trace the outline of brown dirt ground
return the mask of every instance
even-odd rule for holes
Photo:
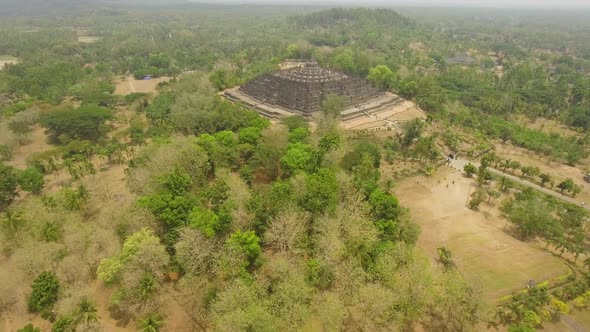
[[[525,242],[521,242],[504,231],[505,221],[501,219],[497,208],[483,204],[481,213],[466,208],[466,200],[475,183],[471,179],[467,179],[458,171],[443,167],[430,178],[419,176],[402,180],[394,190],[402,205],[410,209],[412,218],[421,226],[422,230],[418,243],[434,260],[438,257],[437,248],[444,245],[451,250],[459,270],[468,281],[480,287],[488,300],[496,300],[526,286],[528,280],[533,279],[539,282],[563,275],[569,271],[565,264],[547,252],[542,251]]]
[[[135,80],[133,76],[129,76],[127,77],[116,81],[115,95],[128,95],[132,93],[150,93],[157,94],[157,85],[162,82],[166,82],[170,80],[170,77],[166,77],[154,78],[150,80]]]

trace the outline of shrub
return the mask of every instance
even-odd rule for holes
[[[58,299],[60,288],[60,283],[55,274],[50,272],[43,272],[35,279],[32,285],[32,292],[27,301],[28,309],[31,312],[46,312],[52,309],[52,308]]]
[[[18,183],[22,190],[35,194],[40,194],[43,189],[45,184],[43,175],[37,168],[31,167],[25,170],[21,171],[18,175]]]

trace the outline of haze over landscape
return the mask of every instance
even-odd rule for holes
[[[222,0],[0,0],[0,331],[17,332],[368,331],[578,332],[590,329],[590,2],[579,0],[369,0]]]
[[[368,0],[364,1],[342,0],[241,0],[220,0],[215,3],[250,4],[273,4],[277,5],[281,4],[300,5],[330,5],[345,6],[349,5],[360,6],[397,6],[401,5],[418,6],[455,6],[478,7],[501,7],[505,8],[509,7],[530,8],[550,8],[554,9],[565,8],[590,8],[590,2],[583,0],[565,0],[561,1],[557,0],[483,0]],[[204,3],[214,3],[206,0],[190,0],[191,2]]]

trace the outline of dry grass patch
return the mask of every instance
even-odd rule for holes
[[[153,78],[149,80],[136,80],[133,76],[129,76],[122,79],[116,81],[115,95],[128,95],[134,93],[146,93],[157,94],[157,88],[158,84],[163,82],[167,82],[172,78],[168,77]]]
[[[460,172],[444,168],[429,178],[418,176],[401,181],[394,190],[402,205],[410,208],[412,218],[423,228],[418,243],[434,260],[438,257],[437,248],[443,246],[450,249],[459,270],[467,280],[481,287],[487,299],[495,300],[516,290],[525,287],[528,280],[533,279],[539,282],[569,273],[567,266],[549,253],[540,250],[507,234],[504,230],[505,220],[501,219],[497,209],[484,204],[481,212],[472,211],[465,206],[469,192],[474,190],[472,180],[464,177]]]

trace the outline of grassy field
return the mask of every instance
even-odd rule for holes
[[[494,207],[483,204],[480,213],[466,208],[467,197],[474,188],[473,180],[465,178],[461,172],[444,167],[432,177],[414,177],[401,181],[394,190],[403,205],[410,208],[412,217],[422,228],[419,244],[434,260],[438,257],[437,248],[443,246],[450,249],[459,270],[468,281],[481,288],[487,299],[493,301],[510,294],[514,291],[526,287],[528,280],[533,279],[540,282],[569,273],[569,269],[561,260],[531,244],[523,242],[510,235],[504,230],[505,222],[499,215],[499,211]]]
[[[134,93],[157,93],[157,87],[159,83],[166,82],[172,78],[166,77],[154,78],[150,80],[136,80],[131,76],[116,81],[115,95],[128,95]]]

